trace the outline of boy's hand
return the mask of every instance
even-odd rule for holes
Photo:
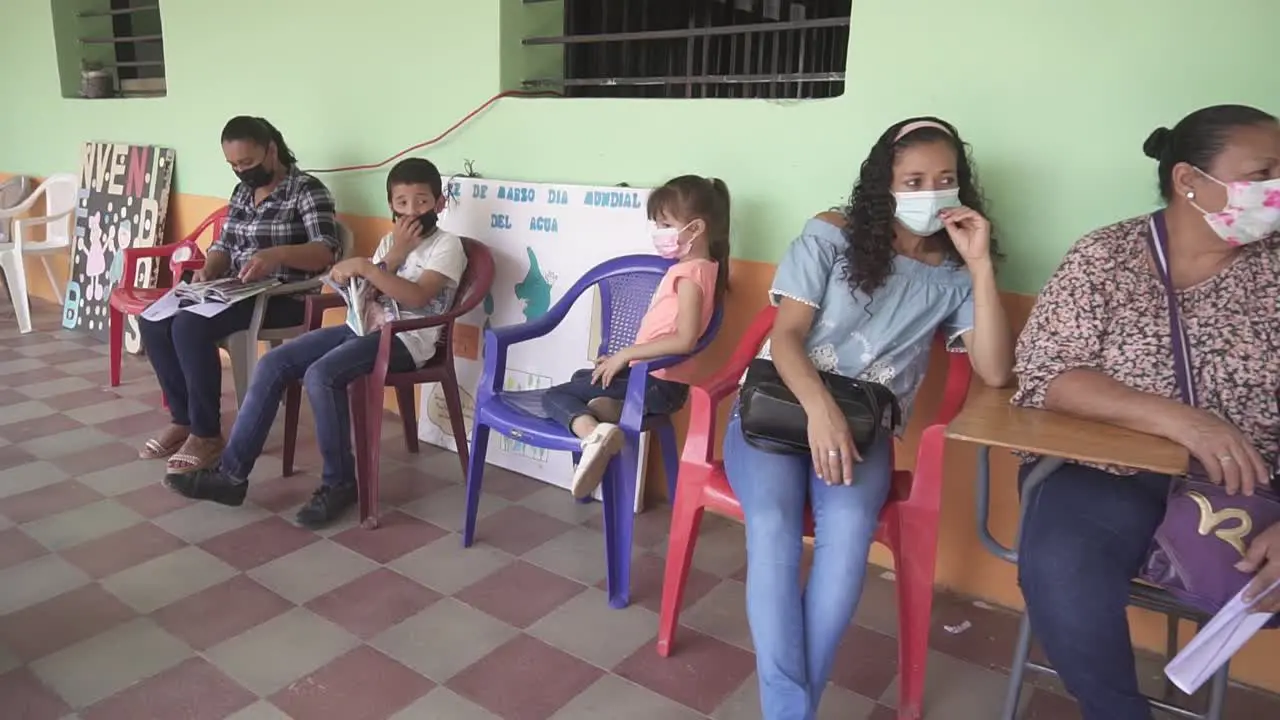
[[[611,356],[602,356],[595,361],[595,367],[592,374],[592,383],[600,382],[601,387],[607,388],[617,374],[626,370],[629,365],[629,359],[625,356],[625,352],[620,352]]]
[[[416,246],[421,240],[421,224],[416,216],[402,216],[396,220],[392,234],[394,246],[408,250]]]
[[[329,274],[331,280],[339,284],[345,284],[351,279],[355,277],[362,277],[369,264],[367,258],[351,258],[339,262],[332,267]]]

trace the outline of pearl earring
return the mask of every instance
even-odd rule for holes
[[[1187,191],[1185,196],[1189,199],[1194,199],[1195,195],[1194,191]]]

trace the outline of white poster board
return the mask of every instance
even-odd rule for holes
[[[439,225],[457,236],[473,238],[489,246],[497,269],[490,294],[481,306],[458,321],[455,337],[456,369],[462,396],[465,425],[470,433],[475,394],[482,370],[481,348],[484,328],[518,324],[540,317],[586,272],[602,262],[622,255],[654,252],[645,208],[650,189],[524,183],[475,178],[456,178],[447,183],[448,204]],[[584,293],[552,334],[512,346],[507,354],[506,390],[540,389],[568,381],[574,371],[591,366],[598,344],[597,293]],[[491,433],[486,462],[568,489],[573,472],[570,453],[543,450]],[[418,433],[421,440],[456,451],[445,402],[437,384],[423,387]],[[636,508],[640,510],[648,434],[641,438]]]

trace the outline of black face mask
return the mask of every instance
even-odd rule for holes
[[[438,212],[431,210],[416,217],[420,225],[420,237],[424,238],[430,235],[435,231],[438,221]],[[393,220],[397,221],[406,215],[393,211]]]
[[[247,169],[236,171],[236,174],[240,181],[252,189],[258,189],[269,185],[273,179],[273,173],[267,170],[261,162],[259,164]]]

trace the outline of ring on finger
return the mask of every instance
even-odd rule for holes
[[[827,451],[828,457],[839,457],[842,453],[838,450],[833,450],[835,449]]]
[[[1220,463],[1224,463],[1235,462],[1234,457],[1229,455],[1222,455],[1217,457]]]

